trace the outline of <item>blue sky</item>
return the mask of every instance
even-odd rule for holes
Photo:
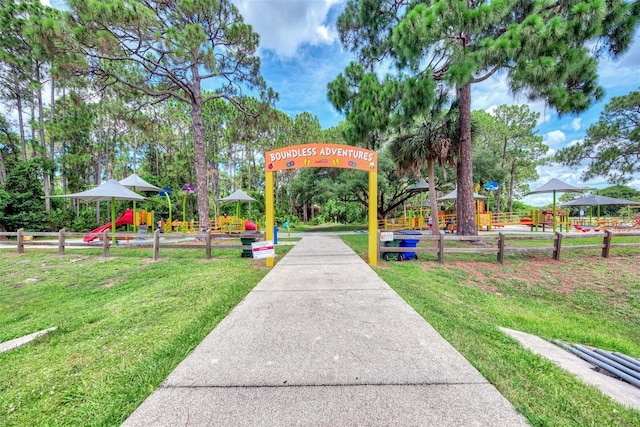
[[[262,61],[262,73],[267,82],[281,97],[275,106],[292,117],[306,111],[318,117],[322,128],[336,126],[345,117],[334,109],[327,99],[327,84],[343,71],[353,57],[341,47],[335,24],[347,0],[232,0],[246,20],[260,36],[259,54]],[[554,110],[547,108],[540,102],[530,104],[531,109],[540,113],[541,117],[537,130],[552,152],[582,139],[588,126],[597,121],[600,112],[611,97],[623,95],[640,88],[640,36],[636,35],[635,42],[629,52],[617,63],[603,62],[599,68],[601,85],[606,89],[606,98],[584,113],[576,116],[558,117]],[[492,78],[472,88],[472,109],[489,110],[503,104],[517,104],[526,103],[526,99],[514,99],[509,93],[503,75]],[[539,168],[540,179],[529,184],[533,190],[554,177],[572,184],[601,188],[609,184],[601,178],[586,182],[580,181],[580,169],[552,165]],[[545,194],[527,197],[524,201],[534,205],[549,204],[549,197]],[[640,177],[636,176],[629,185],[640,190]],[[51,0],[54,7],[63,7],[64,0]]]

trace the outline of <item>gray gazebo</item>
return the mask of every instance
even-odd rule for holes
[[[61,197],[76,198],[88,202],[111,201],[111,228],[113,233],[115,233],[116,226],[115,209],[115,200],[130,200],[132,201],[145,200],[144,197],[130,190],[114,179],[110,179],[99,186],[92,189],[77,193],[68,194],[54,197]]]
[[[554,178],[545,184],[538,188],[527,193],[527,195],[533,194],[546,193],[553,193],[553,208],[552,212],[553,222],[553,230],[555,233],[556,227],[556,193],[573,192],[583,192],[584,188],[575,186],[564,182],[558,179]]]
[[[236,215],[239,219],[240,202],[251,202],[256,200],[245,193],[239,189],[229,195],[223,198],[217,199],[221,202],[233,202],[233,201],[237,202],[236,211]]]
[[[457,188],[451,192],[437,199],[437,201],[457,200]],[[486,199],[488,197],[475,193],[473,195],[474,200],[482,199]]]
[[[590,195],[585,197],[560,204],[561,207],[570,206],[586,206],[593,207],[591,206],[610,205],[624,205],[628,206],[633,205],[640,205],[640,202],[604,196],[596,195]],[[598,217],[600,214],[598,208]]]
[[[122,185],[135,191],[160,191],[161,189],[154,185],[149,183],[140,177],[136,173],[132,173],[131,175],[124,179],[118,182]],[[135,217],[136,207],[136,202],[134,199],[133,205],[134,217],[133,224],[133,228],[134,234],[136,231]]]

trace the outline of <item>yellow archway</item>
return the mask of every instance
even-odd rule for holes
[[[358,147],[336,144],[304,144],[265,152],[265,184],[266,240],[273,240],[275,220],[274,215],[274,173],[280,170],[317,167],[354,169],[369,172],[368,185],[369,196],[368,205],[368,254],[370,266],[377,266],[377,171],[378,161],[376,152]],[[266,265],[270,267],[274,265],[274,258],[266,258]]]

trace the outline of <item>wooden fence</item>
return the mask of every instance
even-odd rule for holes
[[[68,232],[63,229],[58,232],[26,232],[22,228],[16,232],[0,232],[0,236],[17,238],[14,240],[0,240],[0,245],[15,245],[19,254],[24,253],[27,246],[46,246],[57,247],[59,255],[64,255],[67,247],[102,248],[102,257],[107,258],[110,250],[113,246],[126,247],[119,242],[126,242],[130,247],[141,248],[153,248],[153,261],[158,260],[161,249],[177,248],[182,249],[204,249],[206,259],[210,259],[212,248],[218,250],[241,250],[243,256],[251,251],[250,242],[254,240],[264,240],[264,233],[238,234],[209,233],[193,234],[170,233],[164,234],[157,230],[152,234],[142,234],[123,232],[112,233],[106,230],[99,235],[100,242],[68,241],[67,238],[76,237],[85,237],[88,233]],[[243,244],[212,244],[212,242],[225,242],[239,239]],[[57,240],[35,240],[34,237],[57,237]],[[185,244],[184,239],[190,239],[189,244]],[[136,243],[129,245],[132,241]],[[146,239],[147,235],[151,239]]]
[[[614,238],[625,237],[640,237],[640,232],[624,232],[616,233],[609,231],[598,234],[565,234],[557,232],[553,235],[527,234],[509,234],[499,233],[495,235],[473,236],[430,235],[414,234],[394,234],[393,241],[385,242],[380,239],[381,232],[378,237],[378,259],[392,259],[396,257],[392,254],[402,254],[401,258],[406,258],[404,254],[433,253],[437,254],[438,262],[443,263],[447,253],[495,254],[498,262],[502,264],[506,254],[544,252],[548,252],[554,260],[560,260],[563,251],[599,249],[602,257],[607,258],[612,248],[635,247],[640,248],[640,243],[614,243]],[[544,246],[532,246],[526,247],[514,245],[509,243],[526,240],[551,240],[552,244]],[[574,244],[580,240],[586,238],[591,238],[595,236],[602,237],[602,243],[594,244]],[[419,246],[419,242],[436,242],[429,247]],[[461,242],[471,242],[471,246],[465,247],[456,246]],[[412,243],[403,245],[403,241]],[[417,240],[417,245],[412,244]]]

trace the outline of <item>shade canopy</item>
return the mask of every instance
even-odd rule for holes
[[[419,192],[428,191],[429,187],[428,183],[422,178],[420,178],[416,183],[411,185],[412,186],[407,187],[407,191],[410,192]]]
[[[597,195],[592,195],[560,204],[560,206],[588,206],[611,205],[640,205],[640,202],[622,199],[603,196]]]
[[[122,180],[118,182],[128,188],[133,188],[137,191],[160,191],[161,189],[154,185],[147,182],[137,175],[134,173]]]
[[[229,195],[223,198],[218,199],[221,202],[231,202],[235,201],[236,202],[245,201],[249,202],[251,201],[255,201],[255,199],[254,199],[242,191],[243,190],[238,189]]]
[[[457,188],[448,194],[437,199],[437,201],[457,200]],[[473,196],[474,199],[485,199],[488,197],[474,193]]]
[[[561,192],[582,192],[584,188],[571,185],[560,180],[555,178],[553,178],[545,184],[537,189],[531,191],[526,194],[553,193],[552,218],[553,216],[553,230],[555,233],[556,227],[556,193]]]
[[[553,178],[548,182],[540,187],[527,193],[528,194],[548,193],[557,192],[583,192],[584,188],[571,185],[560,180],[555,178]]]
[[[63,195],[57,197],[65,197],[74,198],[89,202],[120,200],[131,200],[135,201],[140,200],[145,200],[144,197],[130,190],[114,179],[110,179],[99,186],[92,189],[77,193]]]

